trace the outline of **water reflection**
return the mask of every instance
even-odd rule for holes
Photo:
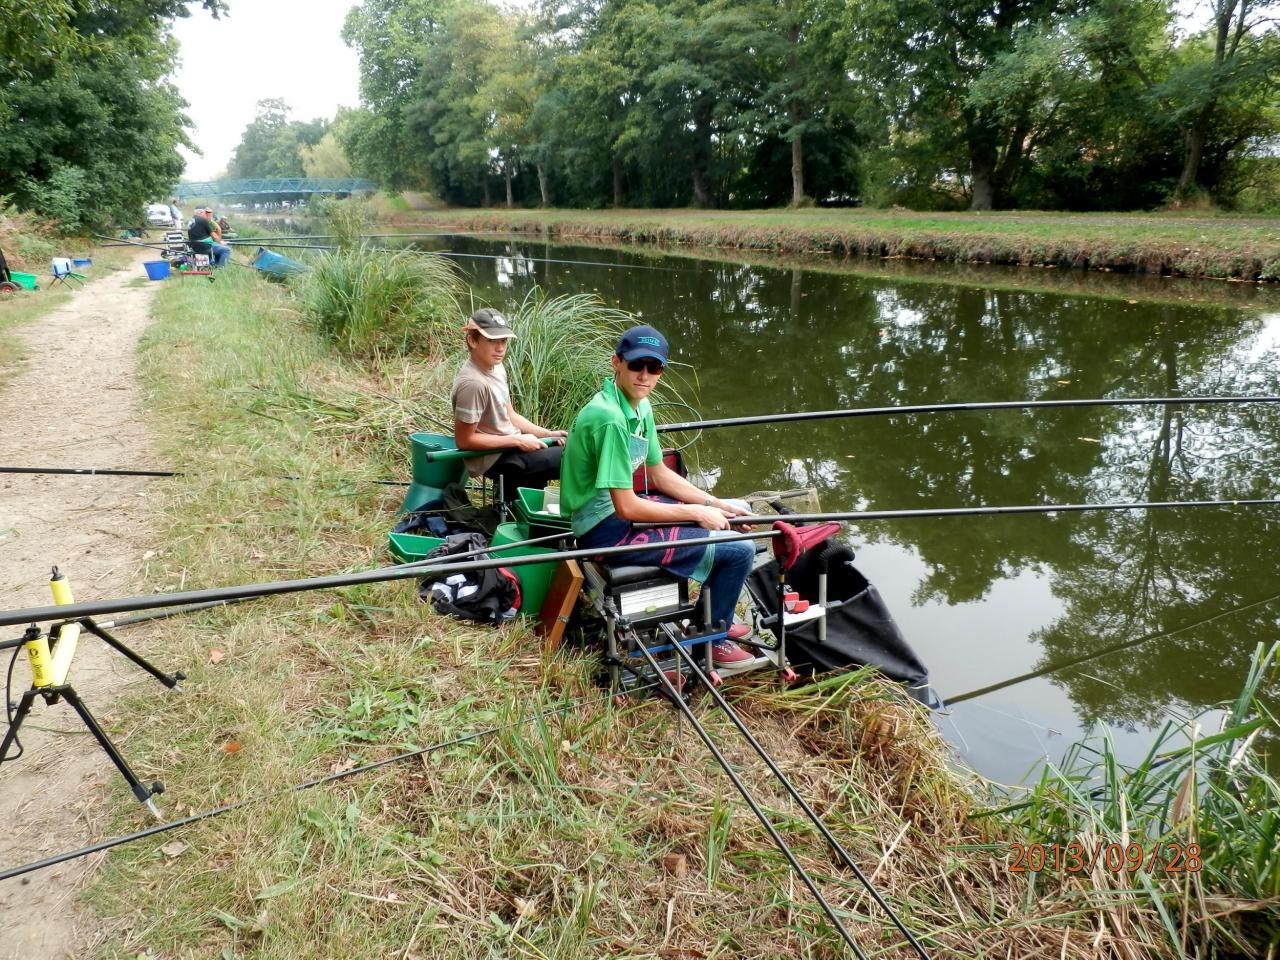
[[[678,261],[679,272],[627,271],[625,264],[653,261],[607,250],[454,240],[452,249],[501,253],[501,260],[463,262],[476,284],[497,305],[519,298],[534,279],[551,293],[593,291],[665,330],[678,358],[696,369],[700,413],[717,418],[780,411],[955,401],[1280,393],[1280,315],[1217,305],[1139,302],[707,261]],[[957,711],[950,732],[980,770],[1005,778],[1020,775],[1036,754],[1061,752],[1061,737],[1098,718],[1131,730],[1133,750],[1141,749],[1145,728],[1174,710],[1191,711],[1235,695],[1256,642],[1280,637],[1280,600],[1280,578],[1272,562],[1280,509],[1231,509],[1093,513],[866,523],[852,530],[869,575],[876,581],[946,695],[1149,633],[1170,635],[1052,678],[1013,688]],[[827,509],[1274,497],[1280,494],[1280,409],[1258,405],[1214,408],[1103,408],[869,418],[706,431],[695,446],[697,465],[720,492],[816,485]],[[615,267],[542,264],[522,270],[520,254],[613,262]]]

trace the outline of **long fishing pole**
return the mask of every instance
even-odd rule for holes
[[[339,235],[275,235],[273,236],[249,236],[228,238],[225,242],[232,244],[250,244],[264,242],[337,239]],[[359,234],[357,238],[364,239],[426,238],[435,237],[462,236],[489,236],[491,232],[469,232],[449,231],[447,232],[368,234]]]
[[[656,426],[657,432],[671,432],[764,424],[865,417],[954,412],[1113,406],[1178,405],[1212,405],[1280,402],[1280,396],[1188,396],[1109,399],[1099,398],[1021,401],[968,402],[855,408],[775,414],[661,424]]]
[[[491,544],[439,558],[418,560],[396,565],[390,569],[416,570],[428,566],[450,566],[479,555],[500,549],[505,551],[544,544],[565,539],[565,533],[555,533],[500,545],[496,547]],[[105,629],[115,628],[172,617],[263,598],[266,595],[255,595],[231,599],[221,599],[205,601],[176,607],[172,609],[153,611],[117,620],[95,621],[96,625]],[[26,641],[23,637],[8,641],[0,641],[0,650],[20,645]]]
[[[55,621],[75,621],[81,618],[214,601],[273,596],[304,591],[330,589],[418,577],[441,572],[469,571],[621,555],[652,549],[652,545],[634,544],[619,546],[558,551],[545,554],[475,560],[453,564],[441,561],[423,561],[419,564],[384,567],[352,573],[160,594],[0,611],[0,626]],[[778,535],[778,531],[770,530],[716,537],[717,543],[768,538]],[[672,550],[706,547],[704,540],[696,539],[669,545]],[[490,552],[504,549],[504,546],[484,548]]]
[[[672,645],[677,654],[692,671],[694,676],[707,690],[716,704],[729,719],[821,834],[832,850],[854,875],[908,941],[922,960],[930,960],[929,955],[912,932],[901,920],[830,830],[822,818],[805,799],[769,753],[753,735],[737,713],[704,673],[687,649],[679,642]]]
[[[534,713],[511,723],[478,730],[423,748],[417,748],[347,770],[337,771],[300,784],[248,798],[173,821],[158,824],[130,834],[114,837],[88,846],[54,855],[40,860],[0,871],[0,882],[42,869],[160,834],[276,798],[302,792],[315,787],[349,778],[408,760],[433,754],[447,748],[487,738],[508,729],[515,729],[536,719],[544,719],[564,713],[577,706],[591,705],[611,698],[615,695],[611,692],[600,697],[580,698],[550,709]],[[649,689],[657,685],[651,684],[638,689]]]
[[[1273,603],[1280,599],[1280,593],[1276,595],[1223,611],[1193,623],[1187,624],[1174,630],[1156,632],[1113,644],[1067,660],[1059,662],[954,696],[945,698],[940,709],[945,709],[951,706],[973,699],[1034,679],[1047,676],[1159,639],[1166,639],[1215,622],[1230,616]]]
[[[162,478],[191,476],[187,472],[123,468],[82,468],[10,466],[0,465],[0,474],[51,475],[152,477]],[[354,478],[349,482],[360,482],[391,486],[411,486],[410,482],[367,478]],[[302,476],[288,475],[244,479],[303,480]]]
[[[650,543],[561,551],[543,555],[482,560],[454,565],[439,563],[420,568],[384,567],[355,573],[218,588],[13,610],[0,612],[0,626],[62,620],[211,601],[273,595],[350,586],[415,577],[444,570],[480,570],[498,567],[615,556],[652,548]],[[986,515],[1145,509],[1253,506],[1278,506],[1280,499],[1241,499],[1231,500],[1081,504],[868,511],[787,515],[787,522],[795,523]],[[722,543],[778,536],[777,529],[729,535],[716,538]],[[754,516],[726,518],[730,525],[770,524],[780,519],[779,515]],[[678,550],[707,545],[700,539],[669,544],[669,549]],[[672,524],[635,524],[641,528]]]
[[[496,260],[516,260],[547,263],[604,267],[621,270],[643,270],[688,273],[692,271],[682,269],[650,265],[615,263],[525,256],[521,254],[481,254],[442,250],[430,250],[423,253],[448,257]],[[271,243],[272,248],[331,251],[339,248],[332,245],[291,243]],[[398,252],[395,248],[373,247],[368,249],[377,252]]]
[[[860,960],[868,959],[807,871],[765,813],[737,772],[725,757],[644,643],[638,647],[645,657],[667,696],[679,709],[724,771],[795,873],[802,880],[842,938]]]
[[[753,515],[726,517],[728,524],[732,526],[770,524],[781,519],[794,524],[823,522],[976,516],[1158,509],[1252,506],[1280,506],[1280,499],[1223,499],[1215,500],[1026,505],[834,512],[778,515]],[[647,529],[670,526],[693,526],[693,521],[679,522],[645,522],[632,524],[636,529]]]

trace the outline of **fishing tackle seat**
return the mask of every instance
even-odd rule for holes
[[[723,631],[706,629],[709,595],[691,603],[687,578],[676,576],[657,566],[628,565],[610,566],[601,562],[583,561],[581,565],[589,603],[604,621],[605,669],[609,687],[621,694],[640,686],[648,687],[656,679],[640,648],[644,647],[653,655],[662,671],[689,679],[683,662],[672,648],[677,642],[702,661],[704,672],[717,684],[718,680],[712,669],[711,644],[725,636]],[[678,683],[677,688],[689,690],[690,684]]]
[[[165,259],[177,259],[188,252],[187,242],[182,231],[178,230],[165,232],[163,239],[164,249],[161,256]]]

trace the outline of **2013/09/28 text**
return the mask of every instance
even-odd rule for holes
[[[1198,872],[1202,866],[1199,844],[1193,843],[1162,842],[1149,846],[1135,842],[1125,845],[1100,841],[1090,845],[1079,841],[1073,841],[1066,844],[1010,844],[1008,870],[1017,873],[1050,871],[1069,873],[1089,873],[1099,866],[1111,873],[1135,873],[1144,867],[1148,873],[1162,872],[1167,873]]]

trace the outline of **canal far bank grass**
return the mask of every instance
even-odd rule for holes
[[[578,238],[730,248],[788,254],[824,254],[1039,266],[1253,281],[1280,281],[1280,218],[1176,214],[1064,214],[1037,212],[922,213],[901,210],[825,209],[775,211],[613,210],[490,210],[419,211],[394,218],[395,223],[463,230],[525,232],[566,240]]]
[[[596,652],[574,644],[549,657],[523,623],[483,630],[432,615],[401,582],[272,598],[171,621],[144,652],[190,677],[181,697],[144,683],[113,711],[112,726],[143,779],[164,778],[166,814],[177,816],[270,793],[271,798],[172,833],[126,845],[109,856],[89,896],[98,914],[97,955],[285,958],[356,957],[843,957],[833,931],[686,725],[657,700],[617,704],[595,685]],[[149,408],[170,466],[187,475],[156,482],[159,538],[143,575],[156,591],[247,583],[379,566],[401,491],[368,481],[407,474],[404,434],[446,420],[454,360],[437,355],[344,361],[307,322],[287,290],[237,268],[212,283],[165,284],[142,350]],[[1074,875],[1044,875],[1036,885],[1009,871],[1008,834],[1000,818],[979,816],[978,786],[952,769],[933,724],[889,686],[854,674],[783,692],[763,677],[729,685],[749,724],[935,956],[1160,957],[1171,955],[1166,930],[1149,899]],[[709,704],[695,707],[871,956],[907,957],[900,938]],[[296,794],[287,787],[430,744],[449,744],[418,758]],[[141,810],[116,783],[118,831],[144,826]],[[1125,926],[1110,923],[1119,904]]]

